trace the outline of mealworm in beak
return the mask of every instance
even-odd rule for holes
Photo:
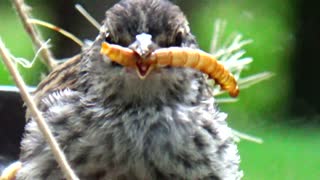
[[[203,51],[195,49],[187,48],[172,47],[170,48],[164,48],[157,50],[153,52],[150,58],[157,64],[162,65],[166,65],[176,67],[187,67],[191,68],[196,69],[204,73],[208,74],[208,76],[216,81],[220,85],[222,89],[229,92],[230,96],[234,97],[238,96],[239,92],[239,88],[238,87],[237,82],[232,74],[220,63],[211,55]]]
[[[184,67],[192,68],[200,71],[206,74],[211,78],[215,80],[217,84],[219,84],[223,90],[229,91],[230,96],[235,97],[239,95],[239,90],[236,79],[234,77],[222,64],[218,62],[216,58],[209,54],[201,50],[187,48],[173,47],[168,48],[162,48],[154,51],[146,61],[147,62],[161,66]],[[136,63],[139,58],[135,52],[128,48],[122,47],[118,45],[109,44],[106,42],[102,42],[101,53],[109,57],[113,61],[126,67],[132,67],[136,66]]]

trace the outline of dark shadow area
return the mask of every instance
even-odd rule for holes
[[[117,2],[116,0],[104,1],[95,1],[75,0],[70,1],[53,1],[49,3],[53,5],[52,10],[56,17],[54,18],[59,21],[55,23],[60,27],[69,31],[80,39],[83,40],[91,40],[93,41],[100,31],[97,29],[87,20],[75,9],[75,5],[79,4],[85,8],[90,14],[95,19],[102,24],[102,22],[105,17],[105,11],[111,7],[111,6]],[[78,45],[69,39],[64,37],[58,38],[57,43],[53,49],[55,56],[59,59],[70,57],[75,55],[79,53],[81,49]]]
[[[319,96],[320,87],[319,83],[320,61],[319,52],[320,54],[320,18],[319,3],[315,1],[308,1],[298,0],[297,7],[298,5],[297,12],[297,39],[295,53],[293,56],[294,60],[292,71],[293,79],[293,97],[290,98],[292,107],[292,112],[291,110],[293,116],[307,117],[317,117],[320,112],[320,94]],[[314,118],[314,120],[320,123],[320,118]]]
[[[23,103],[21,98],[18,93],[10,92],[0,92],[0,115],[1,119],[0,130],[0,170],[9,163],[17,159],[19,154],[20,146],[20,141],[24,130],[25,122],[25,110],[23,107]]]

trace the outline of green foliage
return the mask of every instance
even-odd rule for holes
[[[8,8],[3,8],[10,4],[5,4],[0,9],[2,21],[1,23],[6,25],[4,26],[0,26],[0,34],[2,39],[13,54],[18,55],[16,56],[24,57],[27,59],[32,59],[33,54],[32,52],[32,48],[33,47],[26,45],[31,43],[31,42],[26,35],[19,21],[19,20],[14,13],[12,9]],[[13,84],[13,82],[5,68],[3,63],[1,63],[0,70],[0,84]],[[24,77],[25,81],[30,81],[29,78]]]
[[[233,32],[237,32],[243,34],[245,39],[252,39],[253,43],[244,48],[247,50],[247,56],[253,57],[254,61],[248,70],[242,71],[244,76],[266,71],[276,74],[271,79],[242,91],[239,96],[240,100],[235,104],[222,105],[222,109],[230,114],[230,121],[246,121],[249,116],[251,121],[260,116],[269,117],[273,119],[278,115],[286,111],[287,103],[287,99],[290,94],[290,77],[289,70],[290,66],[289,59],[293,43],[291,22],[293,17],[292,13],[293,11],[288,1],[260,1],[246,0],[244,1],[215,1],[203,3],[199,7],[192,9],[190,19],[193,31],[198,39],[202,48],[208,50],[210,45],[210,41],[213,30],[213,21],[218,18],[226,20],[227,26],[225,31],[227,35]]]
[[[240,141],[239,148],[242,161],[241,165],[245,175],[243,180],[288,180],[302,180],[306,179],[311,180],[317,180],[320,176],[320,171],[318,170],[320,159],[320,154],[318,150],[320,147],[318,141],[320,137],[320,133],[315,129],[290,129],[284,126],[273,127],[271,128],[253,128],[250,133],[257,135],[265,140],[263,144],[257,144],[246,141]]]
[[[3,41],[6,45],[10,52],[16,57],[22,58],[26,59],[30,61],[34,58],[35,54],[31,41],[29,37],[25,31],[19,19],[9,1],[0,2],[0,9],[1,23],[6,25],[5,26],[1,25],[0,28],[0,36]],[[32,67],[27,69],[18,65],[18,68],[23,78],[28,85],[36,85],[39,83],[46,71],[45,66],[38,59]],[[13,81],[3,63],[1,57],[0,70],[0,85],[13,85]],[[41,11],[35,14],[46,14]],[[47,15],[49,11],[46,11]],[[45,11],[45,8],[42,10]]]

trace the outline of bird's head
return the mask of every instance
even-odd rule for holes
[[[188,22],[179,7],[166,0],[122,0],[106,12],[106,19],[104,23],[103,33],[105,33],[105,41],[112,44],[117,44],[124,47],[127,47],[135,51],[138,56],[143,59],[147,59],[150,54],[155,50],[159,48],[176,46],[177,47],[188,47],[195,48],[197,45],[194,36],[191,34]],[[147,67],[140,67],[146,64],[137,64],[137,68],[142,76]]]
[[[106,19],[104,23],[106,32],[107,34],[106,41],[126,47],[130,47],[140,55],[144,57],[157,48],[162,47],[179,46],[192,47],[196,46],[195,40],[191,33],[188,24],[188,22],[179,7],[166,0],[122,0],[106,12]]]
[[[101,43],[106,42],[128,48],[132,49],[140,59],[147,59],[150,54],[158,48],[177,47],[181,47],[198,48],[197,43],[194,36],[191,34],[187,19],[179,7],[166,0],[122,0],[106,11],[106,18],[103,23],[98,40],[96,44],[101,45]],[[153,94],[166,93],[174,89],[177,93],[181,93],[187,84],[189,80],[195,77],[200,77],[198,72],[194,70],[185,68],[169,67],[161,67],[151,68],[142,63],[137,63],[135,67],[124,67],[110,60],[110,58],[103,54],[101,55],[106,65],[99,65],[104,67],[104,74],[107,74],[108,80],[112,79],[112,82],[116,82],[121,85],[122,89],[130,89],[130,91],[123,94],[132,94],[131,91],[135,91],[146,96],[146,94],[155,95]],[[96,66],[94,72],[103,67]],[[101,82],[104,80],[98,80]]]

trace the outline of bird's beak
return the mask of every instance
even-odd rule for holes
[[[136,70],[138,75],[140,79],[145,79],[149,73],[153,70],[154,66],[152,63],[148,62],[149,61],[148,58],[155,49],[155,44],[152,40],[152,36],[149,34],[144,33],[136,35],[136,40],[128,47],[131,49],[136,53],[138,54],[140,58],[139,59],[136,63]]]

